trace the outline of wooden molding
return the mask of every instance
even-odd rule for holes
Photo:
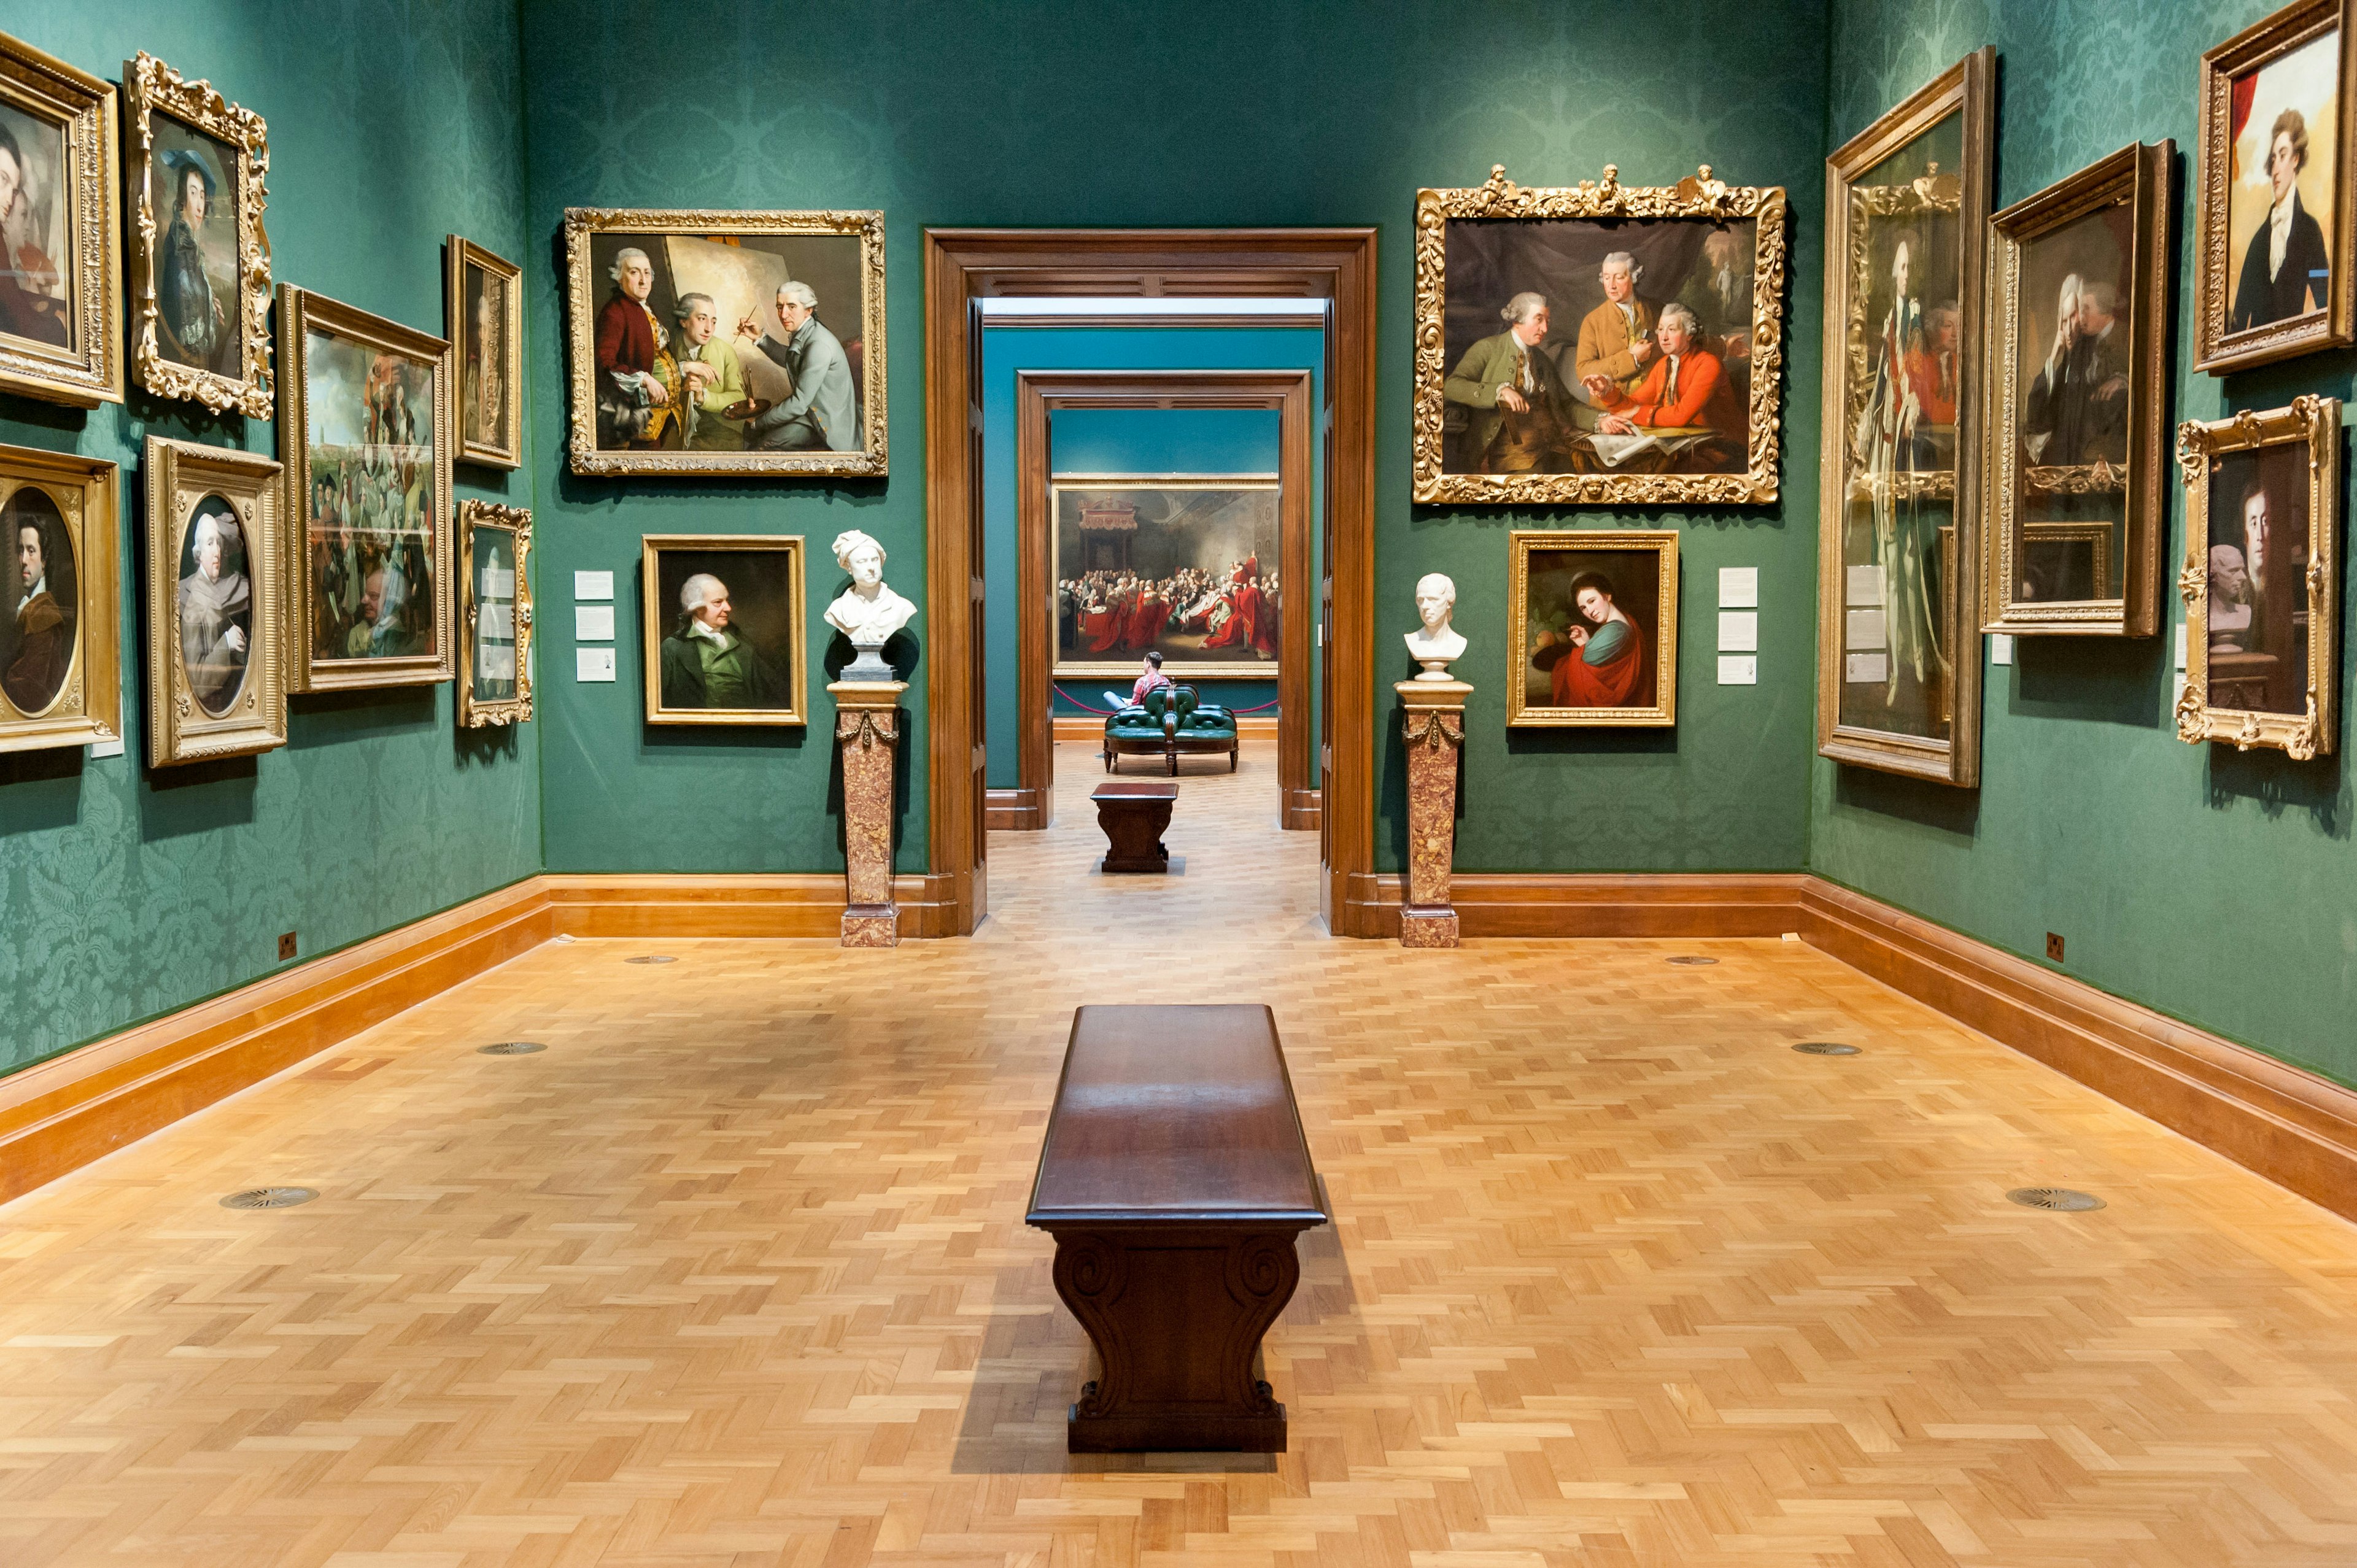
[[[1005,789],[993,788],[986,794],[986,826],[989,831],[1043,831],[1051,824],[1051,792],[1025,788]]]
[[[1797,929],[1801,892],[1813,879],[1805,874],[1457,874],[1450,879],[1450,896],[1464,938],[1601,937],[1642,938],[1776,936]],[[1350,900],[1361,912],[1354,918],[1376,927],[1373,935],[1396,940],[1403,892],[1398,874],[1355,877]]]

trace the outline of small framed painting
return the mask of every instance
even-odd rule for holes
[[[2353,154],[2357,154],[2357,65],[2346,45],[2352,0],[2298,0],[2203,54],[2200,65],[2199,202],[2196,232],[2195,369],[2218,374],[2351,342],[2357,277],[2350,254],[2357,234],[2357,209],[2350,187]]]
[[[143,51],[123,68],[129,159],[133,370],[141,386],[156,396],[193,401],[217,413],[234,409],[252,418],[273,417],[273,376],[268,317],[272,295],[270,249],[263,223],[268,156],[265,124],[260,115],[226,101],[208,81],[189,80]]]
[[[457,400],[457,458],[485,467],[513,468],[521,467],[522,294],[520,268],[455,233],[447,239],[446,331],[454,348]]]
[[[1677,671],[1678,534],[1666,531],[1513,532],[1510,536],[1512,577],[1510,602],[1511,641],[1516,666],[1510,675],[1508,725],[1513,727],[1667,726],[1674,723]]]
[[[302,518],[303,551],[289,565],[294,625],[288,665],[290,690],[304,692],[436,682],[451,679],[451,458],[448,357],[446,340],[291,285],[281,285],[278,315],[285,373],[278,435],[288,511]]]
[[[2341,400],[2304,394],[2284,409],[2211,422],[2187,422],[2179,429],[2179,457],[2187,489],[2187,556],[2179,585],[2187,607],[2187,680],[2176,710],[2179,735],[2189,743],[2227,742],[2242,749],[2275,747],[2301,761],[2332,752],[2336,738],[2340,585],[2337,555],[2341,497]]]
[[[148,576],[148,759],[156,768],[267,750],[287,743],[287,711],[282,672],[285,652],[278,462],[255,454],[204,446],[150,435],[145,442]]]
[[[528,575],[533,527],[530,510],[471,499],[458,503],[457,554],[461,571],[458,625],[458,723],[463,729],[530,722],[533,713],[531,658],[533,611]]]
[[[6,228],[7,265],[0,273],[0,390],[87,408],[123,398],[123,313],[117,214],[120,175],[113,86],[15,39],[0,34],[0,220]]]
[[[642,540],[643,647],[647,723],[659,725],[803,725],[808,722],[804,585],[804,539],[798,536],[648,535]]]
[[[112,462],[11,446],[0,446],[0,540],[5,540],[5,592],[0,595],[0,752],[85,745],[118,738],[120,725],[118,471]]]

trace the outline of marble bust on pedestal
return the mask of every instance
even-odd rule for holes
[[[1423,576],[1416,585],[1415,596],[1421,625],[1417,630],[1403,635],[1409,653],[1423,668],[1415,679],[1420,682],[1449,682],[1452,678],[1448,666],[1465,652],[1468,639],[1454,631],[1451,625],[1456,592],[1452,580],[1446,575],[1435,573]]]
[[[849,530],[836,536],[832,548],[838,565],[852,576],[852,584],[829,606],[823,618],[850,639],[856,656],[841,675],[845,682],[892,682],[896,672],[879,655],[883,645],[912,618],[918,607],[886,585],[881,576],[887,553],[879,542],[862,530]]]

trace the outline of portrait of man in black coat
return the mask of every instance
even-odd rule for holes
[[[2277,115],[2270,132],[2266,166],[2273,194],[2266,220],[2254,234],[2245,251],[2226,327],[2233,333],[2278,322],[2323,308],[2329,295],[2330,265],[2320,224],[2302,205],[2296,180],[2309,158],[2309,138],[2305,117],[2298,109],[2287,109]]]

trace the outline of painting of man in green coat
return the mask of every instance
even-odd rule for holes
[[[698,573],[688,577],[680,589],[681,614],[674,632],[661,646],[661,695],[664,709],[741,710],[790,707],[791,683],[775,660],[732,628],[735,613],[727,585],[715,575]]]

